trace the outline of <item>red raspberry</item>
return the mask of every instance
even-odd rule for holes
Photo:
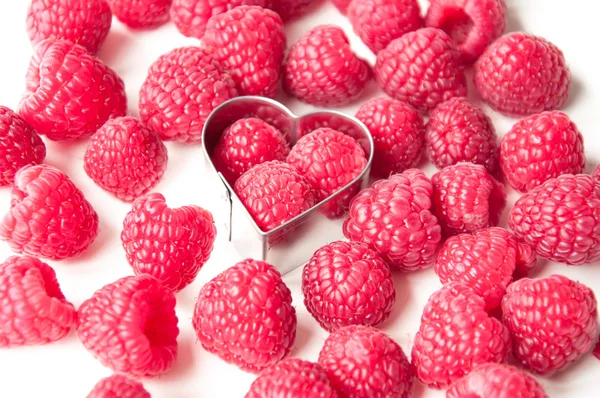
[[[46,148],[42,140],[33,128],[27,124],[27,122],[7,107],[0,106],[0,186],[10,185],[14,182],[15,174],[22,166],[33,165],[42,163],[46,155]]]
[[[600,342],[599,340],[594,349],[593,354],[597,359],[600,359]]]
[[[113,70],[91,55],[82,47],[63,40],[44,40],[36,46],[26,77],[27,83],[26,92],[20,103],[18,112],[39,134],[45,134],[50,140],[60,140],[78,138],[92,134],[108,120],[112,118],[125,115],[127,108],[127,101],[123,82]]]
[[[214,152],[214,163],[217,169],[230,183],[234,183],[241,175],[256,165],[273,160],[285,161],[290,150],[288,142],[279,130],[262,120],[257,118],[239,119],[225,130]]]
[[[503,320],[511,335],[513,343],[513,353],[517,360],[527,369],[540,375],[549,375],[564,369],[594,348],[598,338],[597,303],[593,292],[586,286],[560,275],[553,275],[549,277],[533,279],[523,279],[510,285],[502,302]]]
[[[347,12],[348,7],[351,1],[352,0],[331,0],[331,1],[335,7],[339,10],[339,12],[345,15]]]
[[[395,173],[399,173],[416,165],[421,158],[423,150],[425,130],[422,116],[411,106],[405,103],[388,98],[380,97],[368,101],[361,106],[355,116],[366,125],[373,137],[375,148],[372,166],[372,175],[380,177],[387,177]]]
[[[292,166],[279,161],[271,161],[254,166],[237,180],[234,186],[234,190],[260,229],[266,231],[273,229],[309,209],[316,203],[315,194],[309,182]]]
[[[378,254],[362,243],[337,241],[326,245],[316,251],[309,261],[304,267],[302,279],[302,291],[306,308],[325,330],[329,331],[350,325],[364,325],[377,326],[388,318],[394,304],[396,295],[391,273],[388,267]]]
[[[363,42],[376,54],[383,49],[393,40],[400,37],[408,32],[414,31],[423,27],[423,20],[420,13],[420,9],[417,0],[352,0],[347,9],[347,15],[354,31]]]
[[[87,398],[151,398],[151,395],[146,391],[141,383],[124,376],[115,374],[109,377],[104,378],[99,381],[88,395]]]
[[[45,39],[56,39],[67,40],[85,47],[91,54],[96,53],[108,34],[111,26],[112,16],[110,9],[104,0],[32,0],[28,8],[27,23],[27,32],[32,43],[36,44]]]
[[[463,234],[449,238],[444,244],[436,260],[435,271],[443,284],[453,281],[457,281],[465,285],[484,298],[487,311],[492,310],[498,307],[508,285],[513,282],[515,275],[522,276],[526,275],[528,270],[536,266],[536,257],[531,248],[518,242],[511,233],[502,228],[493,227],[470,234]]]
[[[278,13],[283,21],[287,21],[294,18],[300,16],[306,12],[313,2],[315,0],[271,0],[269,6],[273,10]]]
[[[202,129],[206,119],[213,109],[225,101],[238,95],[234,82],[228,73],[224,72],[220,64],[204,49],[197,47],[183,47],[171,51],[163,55],[151,65],[147,77],[140,90],[139,105],[140,118],[150,129],[154,131],[164,140],[172,140],[195,143],[200,142]]]
[[[76,257],[86,250],[95,239],[98,233],[98,216],[83,194],[63,172],[48,165],[38,165],[23,167],[16,173],[9,212],[5,215],[0,224],[0,238],[8,243],[13,251],[55,260],[59,260]]]
[[[285,358],[289,353],[295,342],[297,320],[290,290],[284,283],[279,272],[270,264],[256,260],[248,259],[238,263],[220,274],[203,286],[199,294],[194,311],[193,325],[199,341],[206,350],[217,355],[226,362],[234,364],[246,371],[257,373]]]
[[[173,0],[170,10],[171,19],[182,34],[188,37],[193,37],[199,39],[203,37],[208,20],[213,16],[221,14],[241,5],[267,7],[268,0]]]
[[[453,97],[466,96],[467,92],[466,78],[458,49],[451,39],[442,30],[431,28],[424,28],[416,31],[407,33],[401,37],[394,40],[383,50],[378,53],[375,68],[375,79],[384,92],[394,98],[408,103],[421,112],[426,114],[439,104]]]
[[[358,97],[363,91],[371,76],[370,68],[367,62],[357,57],[351,50],[348,39],[341,28],[331,25],[320,25],[307,32],[290,48],[287,60],[284,66],[283,84],[287,92],[305,102],[313,105],[330,106],[337,106],[345,104]]]
[[[172,0],[105,0],[111,8],[112,12],[119,21],[133,29],[152,29],[160,26],[169,21],[169,13]]]
[[[456,43],[464,61],[469,64],[477,59],[487,46],[503,34],[506,24],[506,6],[504,0],[431,0],[425,19],[425,24],[429,27],[443,29],[452,39]]]
[[[123,117],[110,120],[93,135],[84,156],[84,168],[86,172],[100,187],[125,201],[131,201],[147,192],[158,183],[164,173],[167,163],[167,149],[158,136],[146,127],[137,119],[130,117]]]
[[[206,26],[206,31],[202,40],[204,45],[212,51],[216,59],[221,62],[223,66],[229,70],[242,95],[258,95],[272,98],[276,95],[286,42],[281,19],[278,14],[273,11],[257,6],[240,6],[221,14],[211,17]]]
[[[433,175],[432,180],[434,190],[432,198],[434,212],[446,236],[450,236],[462,233],[474,232],[498,224],[500,216],[506,204],[506,198],[503,185],[491,176],[483,166],[470,163],[460,163],[447,167]]]
[[[482,99],[494,109],[504,114],[512,116],[523,116],[561,108],[567,100],[570,87],[571,77],[562,52],[556,46],[542,38],[519,32],[505,35],[490,45],[476,62],[474,79],[476,87]]]
[[[600,163],[595,169],[592,174],[592,178],[593,177],[597,180],[599,180],[600,178]]]
[[[431,113],[426,129],[426,150],[429,159],[440,169],[462,162],[468,162],[483,165],[491,175],[496,176],[499,172],[497,139],[494,127],[490,118],[477,106],[471,103],[465,98],[455,97],[437,106]]]
[[[362,190],[352,202],[348,216],[343,225],[344,235],[349,239],[362,242],[380,254],[390,267],[404,271],[412,271],[430,266],[434,260],[441,237],[441,230],[436,218],[431,212],[431,196],[433,189],[431,182],[420,170],[410,169],[400,174],[393,175],[388,179],[375,182],[372,187]]]
[[[11,256],[0,267],[0,347],[10,347],[26,345],[40,345],[59,340],[67,336],[76,321],[76,311],[73,305],[67,301],[61,290],[54,271],[50,266],[33,257],[27,256]]]
[[[578,265],[597,262],[600,258],[600,185],[592,176],[580,174],[581,175],[563,175],[555,179],[551,179],[520,197],[509,214],[508,224],[517,237],[532,247],[540,257],[572,265]]]
[[[512,366],[490,363],[478,367],[462,379],[453,384],[446,392],[446,398],[507,398],[511,397],[528,398],[548,398],[542,387],[534,378]]]
[[[152,377],[165,373],[172,365],[177,355],[178,320],[175,311],[175,297],[171,291],[162,285],[154,278],[148,275],[127,276],[103,287],[94,293],[92,297],[84,302],[78,310],[78,318],[77,333],[82,343],[101,363],[117,372],[136,377]]]
[[[534,115],[519,121],[512,128],[502,139],[500,150],[500,159],[503,173],[510,185],[519,191],[526,192],[541,184],[549,179],[557,177],[562,174],[575,174],[582,173],[585,166],[585,157],[583,143],[583,137],[575,125],[565,113],[554,111]]]
[[[244,398],[275,398],[279,397],[294,398],[337,398],[338,396],[327,377],[327,375],[321,366],[317,364],[295,358],[289,358],[267,368],[253,383]]]
[[[486,314],[484,300],[469,288],[456,282],[451,282],[432,295],[426,305],[422,316],[420,328],[415,337],[412,353],[412,363],[421,382],[433,388],[443,388],[455,382],[480,365],[488,362],[501,363],[505,361],[510,351],[511,345],[509,332],[500,321]]]
[[[211,213],[195,205],[172,209],[167,206],[164,196],[159,193],[151,193],[136,200],[132,206],[132,210],[125,216],[121,238],[128,260],[136,275],[147,274],[154,276],[165,286],[174,291],[179,291],[192,282],[201,268],[209,258],[212,251],[216,235],[216,230]]]
[[[320,352],[318,362],[326,371],[332,384],[339,392],[341,396],[361,398],[371,397],[410,398],[412,393],[414,375],[413,369],[406,356],[398,344],[384,333],[370,327],[357,325],[352,325],[337,330],[331,333],[325,341],[324,345]]]
[[[325,199],[350,183],[360,175],[367,165],[367,160],[363,149],[355,139],[341,132],[328,128],[320,128],[308,134],[301,137],[294,146],[287,158],[287,162],[296,168],[300,174],[304,176],[314,189],[317,201]],[[327,204],[326,212],[330,216],[335,217],[343,214],[348,207],[352,198],[360,190],[360,185],[355,185],[348,193]]]

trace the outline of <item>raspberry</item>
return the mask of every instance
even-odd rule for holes
[[[127,108],[127,101],[123,82],[113,70],[91,55],[81,46],[62,40],[43,40],[35,47],[33,56],[27,72],[27,81],[26,92],[19,105],[18,113],[40,134],[45,134],[50,140],[61,140],[78,138],[92,134],[108,120],[112,118],[125,115]]]
[[[327,377],[327,375],[321,366],[317,364],[295,358],[288,358],[266,369],[252,384],[249,391],[244,398],[275,398],[279,397],[294,398],[337,398],[338,396]]]
[[[199,341],[206,350],[217,355],[226,362],[234,364],[246,371],[257,373],[285,358],[289,353],[295,342],[297,320],[290,290],[283,282],[279,273],[272,265],[258,260],[247,259],[229,268],[204,285],[199,294],[193,314],[193,325]]]
[[[234,186],[234,190],[261,230],[268,231],[275,228],[309,209],[316,203],[315,194],[309,182],[292,166],[279,161],[271,161],[254,166],[237,180]]]
[[[136,377],[152,377],[165,373],[172,365],[177,355],[178,320],[175,311],[175,297],[171,291],[162,285],[154,278],[148,275],[127,276],[103,287],[94,293],[92,297],[84,302],[79,309],[77,331],[79,337],[84,346],[105,366],[111,367],[114,371]]]
[[[195,205],[172,209],[167,206],[164,196],[159,193],[152,193],[136,200],[132,206],[132,210],[125,216],[121,238],[128,260],[136,275],[147,274],[154,276],[166,287],[174,291],[179,291],[192,282],[201,268],[208,260],[212,251],[216,235],[216,230],[211,213]]]
[[[179,31],[185,36],[200,39],[203,37],[208,20],[213,16],[221,14],[239,6],[246,5],[254,5],[262,7],[267,7],[268,0],[173,0],[170,10],[171,19]]]
[[[470,63],[476,60],[489,44],[502,35],[506,26],[506,6],[503,0],[431,0],[425,19],[426,26],[441,29],[447,33],[457,45],[465,63]]]
[[[152,29],[160,26],[169,21],[169,13],[172,0],[105,0],[118,20],[132,29]]]
[[[45,39],[54,39],[67,40],[85,47],[91,53],[96,53],[108,34],[111,26],[112,16],[110,9],[104,0],[32,0],[28,8],[27,23],[27,32],[32,43],[36,44]]]
[[[502,228],[493,227],[470,234],[463,234],[449,238],[444,244],[436,260],[435,271],[443,284],[453,281],[457,281],[465,285],[484,298],[487,311],[492,310],[498,307],[508,285],[513,281],[515,272],[520,276],[524,276],[530,268],[534,267],[536,263],[536,256],[528,246],[520,243],[509,232]]]
[[[446,392],[446,398],[507,398],[511,397],[530,398],[548,398],[542,387],[534,378],[512,366],[490,363],[478,367],[462,379],[453,384]]]
[[[483,166],[470,163],[459,163],[455,165],[446,167],[432,176],[434,190],[432,198],[434,212],[446,236],[450,236],[462,233],[474,232],[498,224],[500,216],[506,204],[506,198],[503,185],[489,175]]]
[[[283,21],[287,21],[295,18],[305,13],[312,4],[314,0],[271,0],[269,7],[279,14]]]
[[[593,354],[597,359],[600,359],[600,342],[599,340],[594,349]]]
[[[380,254],[390,267],[404,271],[411,271],[429,267],[434,260],[441,237],[441,230],[436,218],[431,212],[431,196],[433,189],[431,182],[420,170],[410,169],[400,174],[393,175],[388,179],[375,182],[372,187],[362,190],[351,203],[349,214],[343,225],[344,235],[349,239],[364,243]]]
[[[12,256],[0,265],[0,347],[10,347],[26,345],[40,345],[59,340],[67,336],[76,321],[76,311],[73,305],[66,300],[61,290],[54,271],[50,266],[33,257],[27,256]]]
[[[151,398],[151,395],[146,391],[141,383],[124,376],[115,374],[109,377],[104,378],[99,381],[88,395],[87,398]]]
[[[510,285],[502,302],[503,320],[511,335],[513,343],[513,355],[526,369],[541,375],[550,375],[565,368],[593,349],[598,339],[597,302],[593,292],[586,286],[560,275],[553,275],[549,277],[534,279],[523,279]]]
[[[415,337],[412,353],[412,363],[416,370],[416,375],[421,382],[433,388],[444,388],[469,373],[478,366],[488,362],[501,363],[505,361],[510,351],[511,345],[509,332],[500,322],[486,313],[484,300],[469,288],[456,282],[451,282],[432,295],[426,305],[422,316],[420,328]]]
[[[343,397],[387,397],[408,398],[412,396],[414,373],[409,361],[399,345],[384,333],[367,326],[352,325],[337,330],[331,333],[325,341],[324,345],[320,352],[318,362],[326,371],[332,384]]]
[[[422,116],[411,106],[405,103],[388,98],[380,97],[368,101],[361,106],[355,116],[366,125],[373,137],[375,148],[372,166],[372,176],[387,177],[395,173],[399,173],[416,165],[421,158],[424,144],[425,129]]]
[[[0,106],[0,186],[10,185],[14,182],[15,174],[21,167],[29,165],[34,165],[42,163],[46,155],[46,148],[43,142],[34,129],[30,126],[22,118],[7,107]]]
[[[232,77],[236,83],[241,95],[259,95],[273,98],[277,93],[277,89],[286,40],[283,30],[283,23],[277,13],[258,6],[239,6],[227,12],[211,17],[206,26],[206,31],[202,41],[204,45],[212,51],[216,59],[231,72]]]
[[[296,168],[300,174],[304,176],[314,189],[317,201],[324,200],[351,182],[360,175],[367,165],[367,160],[363,149],[355,139],[341,132],[328,128],[319,128],[299,139],[287,158],[287,162]],[[326,204],[326,213],[330,216],[335,217],[343,214],[348,207],[352,197],[360,190],[360,185],[355,185],[350,191]]]
[[[16,173],[9,212],[5,215],[0,224],[0,238],[8,243],[13,251],[56,260],[78,257],[95,239],[98,233],[98,216],[83,194],[64,173],[48,165],[38,165],[23,167]]]
[[[217,146],[214,151],[214,162],[217,169],[231,183],[235,182],[241,175],[256,165],[273,160],[285,161],[290,149],[287,141],[279,130],[262,120],[255,118],[239,119],[224,131]]]
[[[466,78],[458,49],[451,39],[442,30],[431,28],[424,28],[406,34],[390,42],[388,46],[377,54],[377,59],[374,70],[376,80],[379,85],[387,94],[396,99],[408,103],[424,114],[428,113],[439,104],[453,97],[466,96],[467,92]]]
[[[591,175],[597,180],[600,180],[600,163],[595,169]]]
[[[339,10],[339,12],[345,15],[347,12],[348,7],[351,1],[352,0],[331,0],[331,1],[335,7]]]
[[[525,192],[541,184],[549,179],[557,177],[562,174],[575,174],[582,173],[585,166],[585,157],[583,143],[583,137],[575,125],[565,113],[554,111],[534,115],[519,121],[512,128],[502,139],[500,150],[500,159],[504,176],[510,185],[520,191]]]
[[[224,72],[218,61],[204,49],[197,47],[183,47],[171,51],[163,55],[151,65],[146,79],[141,87],[139,101],[139,110],[140,118],[150,129],[154,131],[164,140],[171,140],[195,143],[200,142],[202,129],[206,119],[213,109],[225,101],[238,95],[234,82],[228,73]]]
[[[519,32],[505,35],[490,45],[480,57],[475,65],[474,81],[481,98],[494,109],[509,116],[524,116],[560,108],[566,103],[570,87],[571,77],[562,52],[556,46],[542,38]]]
[[[302,284],[305,305],[307,309],[323,328],[329,331],[350,325],[364,325],[377,326],[388,318],[394,304],[396,295],[391,273],[388,267],[378,254],[362,243],[337,241],[324,246],[315,252],[303,269]]]
[[[477,106],[471,103],[465,98],[455,97],[439,105],[432,111],[426,127],[426,151],[429,159],[440,169],[462,162],[469,162],[485,166],[489,174],[496,176],[499,172],[497,139],[494,127],[490,118]]]
[[[290,48],[287,61],[284,66],[283,84],[286,91],[292,95],[309,104],[325,106],[338,106],[348,103],[359,96],[363,91],[371,76],[370,68],[367,62],[357,57],[351,50],[348,39],[341,28],[331,25],[320,25],[307,32]]]
[[[131,201],[149,191],[161,178],[166,168],[167,162],[167,149],[158,136],[147,128],[137,119],[130,117],[123,117],[110,120],[93,135],[84,156],[84,168],[86,172],[100,187],[125,201]]]
[[[600,260],[600,185],[590,175],[563,175],[555,179],[549,180],[522,196],[515,204],[509,215],[508,223],[518,239],[522,240],[533,248],[541,258],[573,265],[579,265],[587,263],[593,263]]]
[[[393,40],[400,37],[406,33],[423,27],[423,20],[420,14],[420,9],[417,0],[352,0],[347,9],[347,15],[355,33],[375,54],[382,50]]]

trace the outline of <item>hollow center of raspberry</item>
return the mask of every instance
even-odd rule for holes
[[[473,27],[473,20],[460,8],[446,8],[444,16],[440,22],[440,28],[446,32],[453,40],[456,43],[460,44],[464,42],[469,34]]]
[[[151,347],[155,349],[159,349],[163,347],[171,345],[173,343],[170,332],[170,327],[166,326],[165,321],[168,316],[163,313],[162,309],[155,306],[151,306],[144,328],[144,333]]]

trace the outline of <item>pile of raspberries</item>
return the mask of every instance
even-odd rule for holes
[[[559,110],[568,100],[571,77],[562,52],[546,39],[520,32],[504,34],[507,10],[503,0],[431,0],[424,16],[416,0],[332,0],[348,18],[357,36],[378,56],[373,66],[355,55],[343,30],[330,24],[313,28],[287,49],[284,24],[313,8],[312,0],[31,0],[26,27],[34,48],[26,79],[26,90],[16,111],[0,106],[0,185],[13,187],[10,208],[0,222],[0,236],[17,254],[0,264],[0,347],[48,344],[67,337],[74,330],[84,347],[115,374],[98,382],[88,397],[151,397],[139,380],[168,373],[177,359],[179,327],[175,310],[177,293],[190,284],[211,255],[217,232],[211,212],[195,205],[170,208],[162,194],[152,191],[165,172],[169,155],[164,140],[199,144],[205,119],[218,104],[240,95],[276,96],[280,88],[308,104],[333,107],[359,101],[369,84],[377,83],[388,96],[364,102],[355,116],[369,128],[375,143],[371,186],[359,192],[358,187],[324,207],[330,217],[345,217],[342,230],[347,240],[328,243],[316,251],[302,270],[302,292],[307,310],[329,334],[315,363],[289,357],[295,346],[297,319],[291,293],[274,265],[248,258],[230,267],[200,288],[191,324],[203,349],[256,376],[246,398],[273,397],[411,397],[415,380],[434,389],[447,389],[447,398],[547,397],[542,387],[531,374],[549,376],[564,370],[594,349],[598,340],[597,302],[593,292],[583,284],[560,275],[529,279],[528,274],[541,259],[577,266],[600,261],[600,171],[586,175],[583,138],[574,122]],[[273,230],[355,182],[369,166],[362,144],[333,126],[323,126],[302,136],[293,146],[278,128],[255,116],[236,121],[224,130],[211,158],[262,230]],[[54,269],[44,261],[73,259],[87,250],[98,235],[99,217],[85,195],[63,171],[43,163],[47,151],[41,136],[53,141],[89,139],[82,167],[98,187],[132,205],[122,224],[121,243],[133,273],[101,288],[77,308],[62,294]],[[199,39],[199,45],[175,49],[154,61],[139,92],[139,118],[129,116],[123,80],[95,55],[109,32],[113,16],[132,29],[155,29],[171,19],[182,34]],[[432,267],[444,286],[427,300],[409,358],[394,340],[376,328],[390,317],[396,298],[393,273],[410,272]],[[475,95],[492,110],[521,119],[498,141],[491,119],[481,107],[467,99],[466,69],[473,69]],[[506,204],[504,182],[523,194],[508,214],[508,230],[497,226]],[[440,170],[430,178],[416,168],[423,154]]]

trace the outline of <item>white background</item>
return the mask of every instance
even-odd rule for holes
[[[598,121],[600,110],[600,58],[598,50],[597,4],[591,0],[506,0],[508,7],[508,31],[524,30],[547,38],[563,50],[573,75],[571,98],[565,110],[578,125],[584,136],[588,163],[586,170],[591,172],[600,159],[600,130]],[[100,215],[100,234],[89,250],[77,260],[50,263],[55,269],[64,294],[76,307],[104,285],[131,273],[120,244],[119,236],[123,219],[130,206],[98,188],[84,173],[82,157],[87,142],[57,143],[46,141],[48,150],[46,162],[65,171],[83,191]],[[224,237],[224,231],[219,223],[219,236],[211,259],[201,271],[196,281],[177,295],[177,311],[180,321],[179,356],[172,370],[160,378],[143,382],[154,397],[208,398],[213,397],[243,397],[254,377],[204,351],[195,338],[190,321],[197,292],[204,283],[240,259]],[[0,397],[85,397],[97,381],[112,373],[86,352],[73,332],[67,339],[45,346],[0,350]],[[150,64],[160,55],[176,47],[198,43],[180,35],[171,23],[153,32],[132,33],[116,21],[98,56],[118,72],[126,83],[130,114],[137,116],[138,92]],[[27,0],[5,0],[0,3],[0,104],[15,109],[25,86],[24,76],[32,52],[25,30]],[[155,190],[164,193],[170,206],[196,204],[212,210],[215,199],[203,187],[205,175],[200,146],[167,143],[169,162],[165,177]],[[411,339],[418,329],[422,309],[429,295],[441,286],[432,269],[412,274],[394,274],[398,298],[391,317],[382,327],[410,355]],[[540,379],[550,398],[597,397],[600,393],[600,361],[588,355],[573,367],[551,379]],[[326,334],[305,310],[300,292],[301,272],[296,270],[283,278],[293,292],[298,318],[297,343],[292,355],[315,362]],[[323,4],[304,17],[285,26],[289,46],[311,27],[325,23],[337,23],[348,32],[355,51],[373,63],[374,57],[352,32],[348,21],[330,4]],[[600,268],[597,263],[569,269],[566,265],[544,263],[536,274],[540,276],[560,273],[584,282],[600,294]],[[353,114],[364,100],[382,94],[373,82],[361,100],[340,110]],[[503,135],[515,121],[495,114],[485,107],[493,119],[499,135]],[[280,100],[300,114],[313,108],[281,95]],[[442,392],[429,390],[416,383],[414,397],[444,397]],[[0,190],[0,215],[9,207],[9,189]],[[12,254],[5,242],[0,244],[0,260]],[[422,166],[430,177],[436,170],[424,161]],[[509,203],[513,204],[516,194],[511,191]],[[472,89],[472,100],[479,102]]]

